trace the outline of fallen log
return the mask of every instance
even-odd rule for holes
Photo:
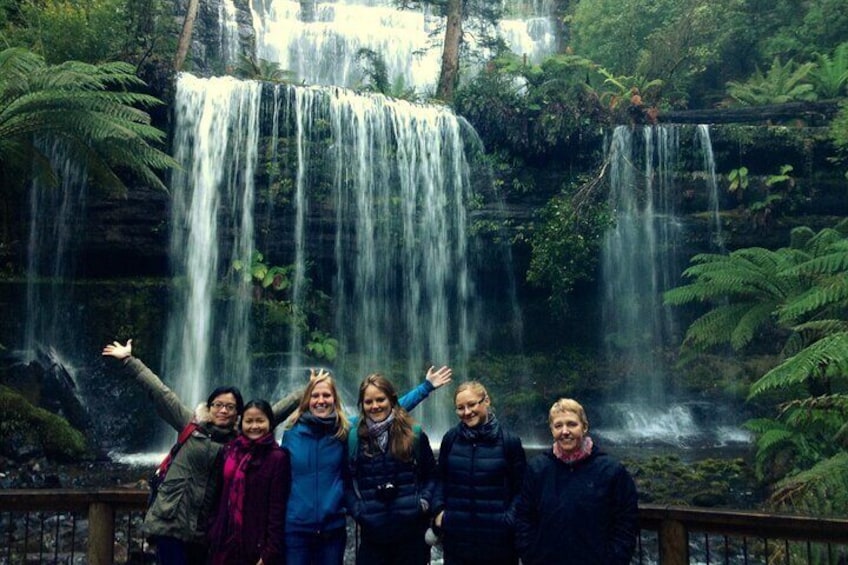
[[[657,116],[657,121],[664,123],[693,124],[759,123],[792,120],[802,120],[810,125],[822,125],[832,119],[839,110],[840,100],[830,100],[813,102],[793,102],[782,104],[755,106],[689,110],[660,111]]]

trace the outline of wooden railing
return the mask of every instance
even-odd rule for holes
[[[645,504],[640,506],[640,549],[633,561],[669,565],[689,564],[691,549],[697,545],[702,553],[706,544],[706,558],[699,556],[697,561],[711,563],[785,563],[804,562],[840,563],[840,553],[848,547],[848,519],[824,519],[746,511],[717,510]],[[76,543],[85,547],[86,562],[92,565],[103,565],[115,562],[116,516],[118,512],[135,512],[139,521],[146,502],[146,491],[130,489],[99,489],[79,490],[62,489],[58,490],[0,490],[0,523],[5,525],[0,531],[0,562],[14,563],[16,554],[11,546],[13,542],[12,528],[15,518],[33,513],[79,513],[81,521],[87,521],[87,538]],[[731,557],[726,551],[729,545],[744,547],[744,558]],[[718,536],[719,542],[712,552],[717,555],[722,547],[725,551],[723,556],[710,557],[710,536]],[[645,538],[654,535],[657,546],[653,549],[643,546]],[[826,559],[811,549],[814,544],[824,544]],[[749,560],[747,551],[750,545],[752,553]],[[135,531],[140,540],[142,533]]]
[[[652,505],[640,505],[640,527],[643,533],[647,530],[657,532],[659,561],[664,565],[680,565],[690,563],[690,550],[697,541],[707,556],[706,562],[710,562],[709,537],[716,536],[725,554],[713,562],[720,563],[789,563],[802,562],[845,563],[844,553],[848,545],[848,519],[829,519],[748,511],[718,510],[687,507]],[[726,551],[731,542],[741,548],[742,557],[734,560],[729,557]],[[760,559],[748,558],[747,546],[758,546]],[[699,561],[705,560],[701,555]]]

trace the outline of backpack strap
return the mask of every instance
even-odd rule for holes
[[[412,452],[413,458],[413,464],[416,469],[418,465],[418,461],[420,461],[420,439],[422,431],[422,426],[417,422],[412,425],[413,437],[413,448]]]
[[[193,420],[191,420],[180,433],[176,442],[154,472],[154,474],[163,479],[168,470],[176,455],[182,446],[199,426],[197,422]]]
[[[455,429],[451,429],[443,438],[442,445],[440,449],[439,458],[441,460],[444,453],[444,461],[446,462],[448,457],[455,442],[458,434]]]

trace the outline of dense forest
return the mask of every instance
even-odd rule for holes
[[[441,69],[429,91],[416,90],[387,75],[382,53],[362,52],[366,78],[358,88],[397,98],[448,104],[474,127],[484,143],[494,183],[506,202],[530,203],[534,212],[522,222],[512,219],[505,233],[518,256],[525,257],[522,284],[540,294],[553,311],[567,312],[575,290],[596,275],[599,241],[612,220],[602,188],[606,167],[600,154],[604,129],[621,124],[657,124],[700,111],[710,120],[734,112],[733,121],[788,128],[801,142],[828,148],[824,161],[838,179],[848,175],[848,11],[844,0],[651,0],[553,0],[558,51],[536,64],[511,52],[491,31],[509,10],[486,0],[402,0],[410,10],[425,5],[446,17],[432,40],[442,46]],[[3,278],[19,277],[25,269],[12,247],[20,235],[19,212],[33,181],[60,186],[61,171],[51,169],[47,147],[60,138],[72,159],[84,163],[91,182],[105,195],[126,194],[141,187],[168,191],[169,172],[176,164],[168,153],[175,74],[181,70],[282,83],[292,80],[288,70],[248,54],[225,69],[199,54],[192,36],[204,0],[0,0],[0,178],[0,253]],[[759,412],[746,426],[756,435],[758,476],[770,487],[773,508],[821,514],[845,514],[848,494],[848,221],[808,228],[798,221],[788,241],[695,255],[684,274],[685,284],[665,294],[667,303],[693,309],[680,354],[680,365],[698,366],[718,352],[732,351],[744,359],[768,359],[741,393]],[[723,180],[728,195],[739,200],[741,213],[754,224],[787,212],[795,184],[792,167],[758,171],[735,167]],[[540,182],[552,170],[566,170],[579,160],[592,163],[565,181]],[[254,275],[278,284],[287,271],[259,260]],[[331,350],[336,343],[324,334],[309,346]]]

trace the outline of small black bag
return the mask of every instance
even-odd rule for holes
[[[148,495],[147,506],[148,510],[153,504],[158,494],[159,488],[164,481],[168,470],[176,455],[182,446],[198,427],[197,422],[191,421],[180,433],[177,441],[172,447],[169,452],[157,468],[153,471],[148,479],[149,494]]]

